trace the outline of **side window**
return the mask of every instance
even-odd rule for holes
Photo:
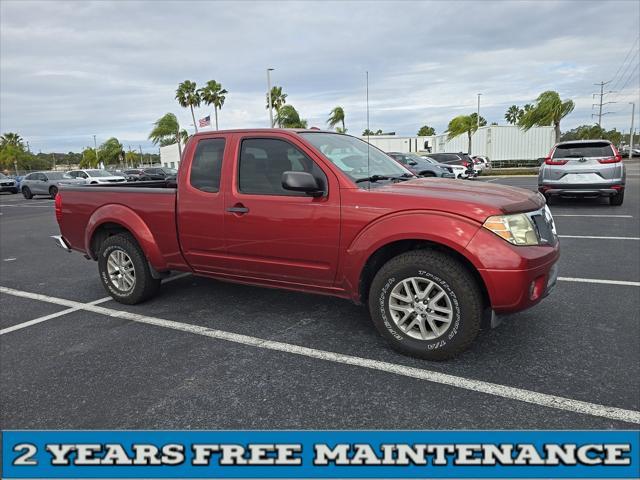
[[[33,180],[35,179],[33,174],[29,174],[24,177],[24,180]]]
[[[191,167],[190,178],[190,184],[197,189],[206,192],[219,192],[220,176],[225,144],[225,140],[221,138],[215,139],[203,139],[198,142]]]
[[[39,178],[37,179],[44,181],[48,181],[48,177],[44,174],[40,173],[42,174],[38,174]]]
[[[327,178],[323,171],[308,157],[297,148],[288,142],[283,140],[270,138],[243,139],[241,149],[239,163],[239,189],[242,193],[249,194],[292,196],[305,196],[304,192],[296,192],[284,189],[282,185],[282,174],[286,171],[299,171],[312,173],[326,193],[327,185]]]

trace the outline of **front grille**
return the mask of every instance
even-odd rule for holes
[[[123,182],[126,180],[124,179],[113,179],[108,181],[111,183]]]
[[[531,212],[529,215],[537,231],[538,237],[542,243],[554,246],[558,240],[555,230],[553,219],[550,214],[547,215],[547,210],[544,208],[535,212]]]
[[[1,183],[1,186],[11,186],[14,184],[11,182],[5,182]]]

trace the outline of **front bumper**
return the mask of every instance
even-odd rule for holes
[[[15,184],[5,185],[0,185],[0,192],[7,191],[13,191],[18,189],[17,184],[13,183]]]

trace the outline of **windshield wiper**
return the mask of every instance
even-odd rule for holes
[[[368,182],[374,183],[383,180],[391,180],[404,181],[415,178],[415,175],[410,174],[406,173],[400,176],[384,175],[375,175],[355,180],[355,183]]]

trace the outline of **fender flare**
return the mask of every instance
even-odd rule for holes
[[[358,233],[346,250],[343,266],[343,276],[347,286],[354,293],[354,297],[359,296],[359,289],[360,277],[366,264],[373,254],[385,246],[399,241],[408,240],[426,241],[446,247],[456,252],[466,259],[477,269],[483,268],[480,260],[469,252],[466,247],[481,227],[479,223],[467,218],[443,212],[423,210],[413,210],[388,215],[378,219],[367,226]]]
[[[152,233],[142,218],[134,211],[128,207],[118,204],[108,204],[100,207],[90,217],[86,227],[84,240],[85,250],[96,260],[95,254],[91,251],[91,243],[97,230],[103,225],[109,223],[121,226],[132,234],[142,249],[147,259],[153,268],[158,271],[162,271],[167,269],[167,265],[155,239]]]

